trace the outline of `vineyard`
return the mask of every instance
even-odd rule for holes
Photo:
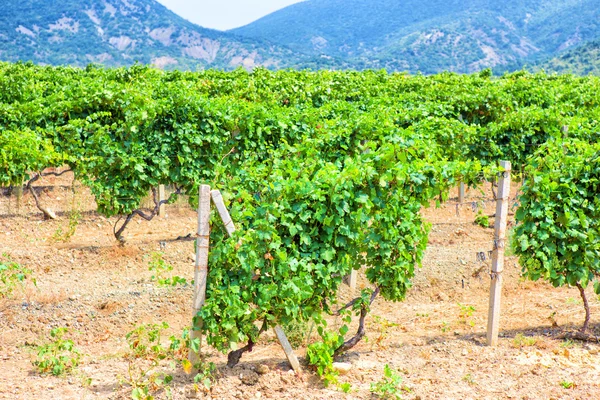
[[[23,379],[13,362],[29,350],[34,361],[22,370],[66,377],[52,385],[65,396],[99,398],[271,397],[352,398],[459,398],[475,391],[475,398],[598,397],[598,310],[600,290],[600,167],[598,78],[518,73],[493,78],[488,70],[474,75],[443,74],[432,76],[362,72],[303,71],[165,72],[141,66],[122,69],[43,67],[26,64],[0,64],[0,187],[4,187],[0,217],[6,235],[0,236],[3,329],[11,333],[0,346],[4,362],[13,366],[12,379]],[[500,246],[509,255],[505,279],[508,296],[499,350],[484,347],[489,267],[487,253],[498,246],[489,228],[503,159],[511,162],[516,187],[510,194],[510,240]],[[201,184],[220,191],[237,229],[230,233],[214,211],[211,216],[206,299],[191,327],[195,217]],[[305,374],[297,380],[260,349],[277,349],[271,330],[282,325],[300,357]],[[94,377],[92,365],[103,362],[100,354],[129,366],[120,378]],[[493,385],[484,380],[501,373],[492,366],[506,359],[526,360],[522,370],[506,369],[511,386]],[[81,315],[67,326],[51,319],[63,307]],[[83,293],[42,295],[54,286],[73,289],[81,284]],[[12,399],[24,395],[0,380],[0,394]],[[351,290],[343,282],[354,270],[359,272],[359,290]],[[568,296],[567,312],[547,300]],[[559,376],[565,356],[572,365],[570,377]],[[192,366],[186,355],[199,350],[202,358]],[[124,302],[143,313],[119,312]],[[466,200],[456,192],[461,183],[469,188]],[[152,274],[146,281],[138,275],[145,264]],[[75,351],[78,341],[97,357]],[[170,186],[169,197],[158,194],[161,184]],[[15,213],[14,199],[27,204]],[[436,367],[447,372],[448,379],[436,375]],[[149,305],[159,302],[161,311],[154,313]],[[166,205],[169,218],[157,216]],[[236,378],[241,388],[227,389]],[[456,361],[459,372],[445,362]],[[90,278],[80,274],[90,266]],[[481,370],[469,370],[469,360]],[[130,331],[116,338],[111,332]],[[419,368],[431,375],[417,376]],[[40,398],[53,397],[42,390]]]

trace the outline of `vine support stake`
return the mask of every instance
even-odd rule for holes
[[[219,190],[212,190],[210,193],[212,200],[227,231],[230,237],[237,230],[226,207],[222,196]],[[274,329],[277,337],[293,370],[298,374],[301,372],[300,364],[281,326],[277,325]]]
[[[16,199],[16,208],[17,214],[19,214],[23,197],[23,185],[22,183],[19,185],[15,186],[14,191],[15,191]]]
[[[162,184],[158,186],[158,198],[159,202],[166,200],[165,191],[165,186],[166,185]],[[161,217],[165,217],[166,212],[164,203],[159,206],[158,216]]]
[[[465,186],[464,182],[460,182],[459,189],[458,199],[458,203],[462,204],[464,202],[465,198]]]
[[[506,231],[510,191],[511,175],[511,163],[507,161],[501,161],[500,165],[503,171],[500,175],[498,183],[498,189],[496,211],[494,241],[494,247],[492,253],[491,286],[490,293],[487,333],[487,344],[495,347],[498,343],[502,280],[502,273],[504,269],[504,260]]]
[[[346,275],[345,281],[349,287],[353,290],[355,290],[357,285],[358,273],[358,271],[353,269],[347,277]]]
[[[288,340],[283,329],[279,326],[275,326],[274,330],[281,345],[285,353],[287,358],[291,365],[293,369],[296,373],[300,373],[301,370],[299,362],[293,351],[293,349]]]
[[[201,185],[199,191],[198,220],[198,226],[196,244],[196,255],[194,277],[194,291],[193,310],[192,329],[190,333],[190,338],[192,341],[198,338],[201,344],[202,337],[201,330],[202,322],[197,316],[205,302],[206,292],[206,285],[208,270],[208,259],[210,236],[210,226],[209,222],[210,210],[210,186],[206,185]],[[197,353],[190,348],[189,359],[192,365],[196,365],[200,360],[200,344]]]

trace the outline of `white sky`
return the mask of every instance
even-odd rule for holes
[[[245,25],[258,19],[263,16],[302,0],[157,0],[161,3],[182,17],[201,26],[221,30],[226,30]]]

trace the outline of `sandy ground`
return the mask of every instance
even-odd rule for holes
[[[220,376],[209,391],[196,391],[193,381],[179,367],[162,366],[173,375],[172,398],[273,399],[374,399],[371,384],[382,380],[384,364],[392,366],[403,379],[397,394],[406,399],[600,399],[600,344],[559,339],[562,332],[578,329],[585,315],[577,289],[523,281],[515,257],[507,257],[502,304],[501,331],[498,347],[486,346],[490,260],[480,261],[475,255],[492,249],[493,229],[476,226],[472,202],[483,194],[473,189],[467,193],[467,202],[457,209],[454,198],[440,208],[428,208],[422,212],[432,226],[428,250],[407,299],[400,304],[376,300],[367,323],[367,338],[343,358],[353,366],[339,381],[352,385],[349,394],[331,386],[326,389],[315,374],[306,369],[301,377],[294,375],[272,333],[267,333],[252,353],[245,354],[240,364],[232,369],[225,367],[226,357],[204,345],[207,360],[216,363]],[[29,284],[23,289],[17,288],[11,297],[0,300],[0,399],[131,399],[131,388],[127,385],[126,334],[139,324],[168,322],[168,334],[178,334],[190,323],[192,294],[191,287],[163,288],[153,282],[148,268],[154,253],[160,254],[167,264],[174,266],[171,274],[193,279],[193,243],[173,239],[195,232],[195,213],[182,202],[167,208],[167,216],[149,222],[136,220],[126,234],[128,238],[126,246],[117,245],[112,235],[113,220],[96,215],[92,196],[81,186],[73,192],[69,177],[57,179],[40,181],[41,200],[59,214],[58,220],[44,221],[27,193],[19,199],[7,190],[0,190],[0,253],[32,270],[38,287]],[[39,375],[31,362],[36,359],[36,346],[49,341],[49,330],[55,327],[69,327],[69,336],[84,355],[76,372],[61,378]],[[600,335],[600,302],[589,287],[593,331]],[[80,212],[75,234],[67,241],[59,239],[67,231],[72,210]],[[352,298],[353,292],[345,286],[340,294],[340,302]],[[495,212],[494,202],[486,202],[483,210],[487,215]],[[306,349],[301,345],[295,352],[303,362]],[[369,283],[360,275],[358,289]],[[165,391],[158,391],[155,398],[167,398]],[[332,318],[332,326],[340,323]]]

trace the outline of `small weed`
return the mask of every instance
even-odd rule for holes
[[[564,380],[560,382],[560,385],[565,389],[572,389],[576,387],[575,383]]]
[[[158,286],[167,287],[172,287],[180,285],[187,285],[188,283],[186,279],[178,276],[167,276],[167,274],[173,270],[173,267],[165,262],[162,253],[158,252],[154,252],[151,257],[152,258],[149,264],[149,271],[153,272],[153,275],[151,277],[151,281],[157,281]]]
[[[0,298],[8,297],[11,296],[15,289],[19,288],[24,291],[26,281],[31,281],[36,287],[37,285],[35,278],[32,278],[32,271],[15,262],[11,261],[7,254],[3,254],[0,258]]]
[[[350,393],[352,389],[352,387],[350,383],[343,383],[338,385],[338,387],[345,393]]]
[[[580,305],[582,304],[582,300],[570,297],[568,297],[565,301],[567,305]]]
[[[382,317],[373,314],[373,320],[378,326],[379,336],[374,340],[374,344],[381,348],[385,339],[389,336],[389,333],[392,328],[399,326],[398,324],[390,321]]]
[[[575,343],[572,339],[566,339],[559,345],[563,348],[570,348],[574,347]]]
[[[557,327],[559,326],[557,321],[556,320],[556,316],[557,312],[555,311],[554,311],[546,318],[551,322],[553,327]]]
[[[407,388],[403,388],[400,387],[402,379],[398,372],[387,364],[384,367],[384,377],[379,381],[375,383],[371,383],[370,389],[371,393],[372,393],[383,399],[401,399],[400,393],[402,390],[407,391],[411,391]]]
[[[75,210],[70,212],[69,217],[69,221],[66,230],[65,230],[60,226],[57,228],[52,237],[54,241],[61,242],[65,242],[69,240],[76,232],[77,227],[81,219],[81,213]]]
[[[209,363],[201,362],[194,367],[197,373],[194,377],[194,387],[197,392],[201,391],[206,392],[210,391],[212,384],[216,381],[218,374],[215,364],[211,362]]]
[[[121,377],[122,383],[128,384],[132,389],[131,395],[134,400],[149,400],[154,398],[152,394],[162,389],[168,398],[172,397],[170,385],[173,379],[172,375],[156,371],[163,362],[170,362],[172,368],[179,364],[186,373],[190,374],[194,368],[197,372],[194,378],[194,386],[197,391],[208,391],[218,375],[214,364],[201,362],[195,365],[191,364],[187,358],[191,347],[198,351],[199,341],[190,342],[189,330],[184,330],[181,337],[170,336],[168,346],[161,344],[164,331],[170,327],[165,321],[160,324],[148,324],[138,326],[126,335],[129,351],[124,357],[128,362],[127,377]]]
[[[73,237],[80,222],[82,217],[81,212],[78,207],[74,206],[72,210],[69,214],[69,219],[67,227],[63,230],[63,226],[59,226],[54,233],[52,239],[57,242],[66,242],[72,237]]]
[[[53,235],[53,240],[59,242],[65,242],[69,240],[76,232],[76,230],[82,218],[81,208],[81,201],[75,186],[75,181],[73,182],[72,191],[73,195],[71,205],[71,210],[69,214],[69,218],[68,225],[64,230],[62,226],[59,226]]]
[[[467,382],[470,385],[474,385],[475,383],[474,376],[473,378],[472,374],[468,373],[463,377],[463,381]]]
[[[190,350],[199,353],[200,339],[197,338],[192,341],[189,334],[189,329],[184,329],[181,337],[170,336],[170,351],[174,360],[179,363],[187,374],[191,374],[193,369],[197,372],[194,378],[194,387],[197,392],[208,392],[213,384],[218,378],[218,371],[214,363],[201,360],[196,364],[192,365],[188,358]]]
[[[538,339],[534,337],[530,337],[524,336],[521,332],[514,337],[514,338],[511,343],[512,347],[517,348],[528,347],[536,345],[538,341]]]
[[[475,218],[475,224],[485,228],[489,228],[490,226],[490,221],[488,216],[483,214],[481,210],[480,210]]]
[[[79,365],[81,354],[74,346],[73,340],[64,339],[64,335],[68,332],[67,328],[62,327],[52,329],[50,335],[53,339],[51,342],[37,347],[37,358],[33,363],[40,374],[51,374],[56,376],[60,376],[71,373]]]
[[[444,334],[450,330],[450,326],[448,322],[444,321],[442,321],[441,329]]]
[[[459,316],[459,321],[463,324],[464,324],[468,325],[472,327],[476,324],[475,323],[471,318],[476,310],[475,306],[469,305],[464,305],[460,303],[458,303],[459,309],[460,307]]]
[[[172,380],[172,376],[154,371],[159,365],[162,360],[166,359],[169,354],[169,348],[165,347],[161,344],[161,334],[169,327],[164,321],[161,325],[154,324],[140,325],[126,335],[126,339],[129,346],[129,352],[124,356],[128,363],[128,369],[127,376],[123,381],[132,387],[131,397],[135,400],[149,400],[154,398],[150,394],[163,388],[169,397],[170,389],[168,386]]]
[[[344,336],[348,329],[344,324],[339,333],[326,330],[323,326],[318,326],[318,332],[321,337],[322,341],[316,342],[309,345],[307,349],[307,357],[308,363],[314,367],[317,373],[323,381],[325,386],[328,386],[332,383],[337,384],[339,372],[333,368],[333,357],[335,350],[344,342]]]

